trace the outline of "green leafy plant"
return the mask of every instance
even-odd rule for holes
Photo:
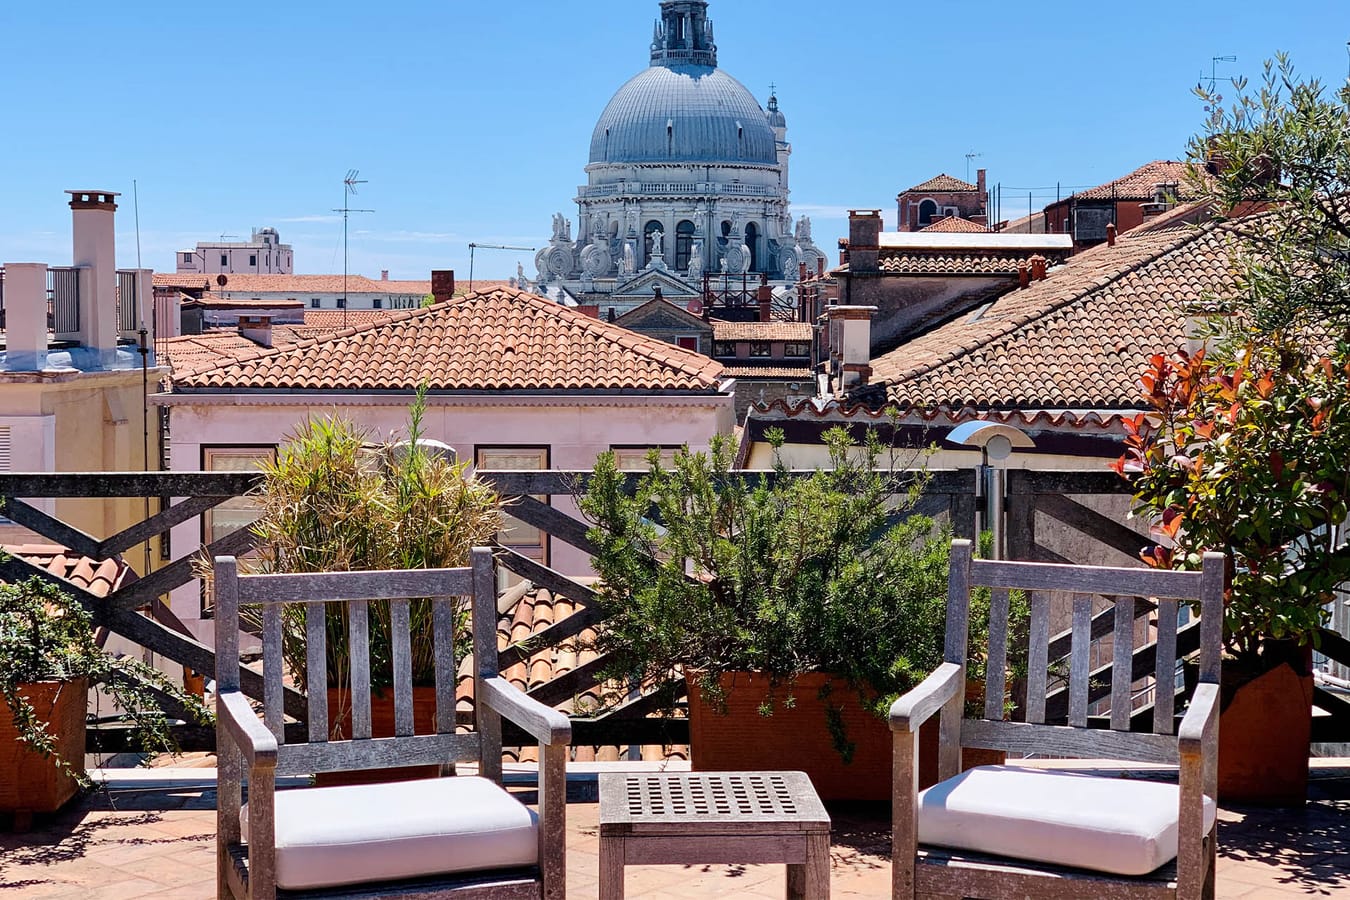
[[[654,453],[634,492],[628,491],[613,454],[602,454],[579,506],[594,525],[589,531],[607,620],[595,643],[610,659],[608,674],[623,684],[667,682],[675,672],[696,673],[703,691],[717,699],[721,673],[758,671],[789,690],[778,702],[792,703],[791,682],[799,674],[818,671],[836,675],[880,712],[942,662],[949,535],[913,510],[928,476],[881,465],[888,450],[872,434],[859,446],[840,428],[826,434],[831,466],[800,477],[790,476],[776,453],[775,471],[748,482],[732,472],[734,449],[728,439],[714,438],[709,453],[678,451],[668,467]],[[975,612],[977,630],[987,619],[987,603]],[[780,447],[782,434],[769,436]]]
[[[92,685],[102,685],[124,712],[145,752],[174,751],[177,747],[169,727],[174,723],[163,711],[156,691],[190,712],[198,723],[209,724],[213,719],[197,698],[184,692],[161,672],[131,657],[110,655],[97,645],[91,614],[71,596],[45,580],[36,577],[16,584],[0,584],[0,689],[20,739],[77,780],[84,787],[91,786],[80,760],[65,760],[58,751],[57,736],[50,732],[32,704],[18,692],[26,684],[85,680]]]
[[[396,443],[372,444],[370,433],[346,419],[335,417],[312,418],[302,425],[279,451],[275,462],[263,465],[264,479],[257,494],[262,513],[252,527],[259,538],[257,559],[250,564],[260,572],[291,573],[456,567],[468,565],[472,547],[492,543],[501,525],[500,501],[493,488],[473,477],[466,466],[427,449],[422,440],[425,394],[420,391],[410,413],[409,440]],[[411,604],[413,673],[414,685],[433,685],[435,672],[431,601],[421,599]],[[372,687],[381,688],[392,683],[392,646],[387,603],[371,603],[370,643]],[[333,605],[327,615],[327,686],[341,686],[348,682],[347,624],[340,607]],[[307,690],[304,608],[290,604],[283,609],[283,654],[288,667]],[[461,609],[456,644],[462,646],[468,609]]]

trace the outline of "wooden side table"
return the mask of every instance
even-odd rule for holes
[[[826,900],[830,894],[830,820],[808,777],[802,772],[714,772],[655,774],[604,773],[600,776],[599,861],[599,900],[621,900],[624,896],[624,869],[625,865],[694,864],[787,864],[786,895],[790,900]]]

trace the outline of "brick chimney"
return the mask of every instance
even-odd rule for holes
[[[389,270],[381,270],[381,281],[385,281],[385,282],[389,281]]]
[[[1030,270],[1025,262],[1019,262],[1018,267],[1019,288],[1026,289],[1030,283]]]
[[[1113,247],[1116,245],[1118,233],[1117,227],[1115,223],[1108,223],[1106,228],[1107,242],[1108,246]]]
[[[115,363],[118,332],[116,297],[115,226],[114,217],[117,206],[115,199],[119,194],[107,191],[66,191],[71,197],[73,248],[73,265],[84,270],[80,273],[79,318],[79,342],[92,353],[91,368],[109,368]]]
[[[4,274],[4,307],[6,343],[4,368],[8,371],[43,371],[47,366],[48,342],[47,319],[47,265],[35,263],[7,263]]]
[[[1040,281],[1046,279],[1048,264],[1046,258],[1040,254],[1032,255],[1030,260],[1031,268],[1031,280]]]
[[[455,293],[455,274],[453,270],[433,270],[432,275],[432,295],[436,303],[446,302],[452,299]]]
[[[868,383],[872,374],[870,363],[870,323],[878,308],[874,306],[833,305],[826,309],[831,390],[838,395]]]
[[[273,344],[272,331],[272,315],[253,315],[240,313],[238,329],[240,335],[264,347],[271,348]]]
[[[850,220],[850,230],[848,242],[848,256],[851,273],[879,271],[879,241],[883,226],[880,210],[851,210],[849,214]]]
[[[977,169],[977,189],[981,196],[981,202],[982,204],[987,196],[987,170],[983,168]]]
[[[758,320],[761,322],[769,322],[772,318],[772,310],[773,290],[771,286],[767,285],[761,285],[757,290]]]

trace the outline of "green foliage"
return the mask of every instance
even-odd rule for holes
[[[881,710],[899,693],[915,685],[942,661],[949,538],[926,517],[910,514],[928,478],[879,466],[885,449],[872,434],[861,447],[853,444],[844,428],[827,433],[831,465],[804,477],[791,478],[779,458],[772,473],[750,481],[733,476],[733,445],[716,437],[708,454],[679,451],[668,468],[654,452],[635,492],[627,492],[613,454],[601,455],[580,506],[594,526],[588,534],[598,547],[594,561],[607,618],[596,648],[611,655],[609,675],[625,683],[661,683],[680,670],[699,673],[702,688],[716,699],[719,673],[750,670],[765,673],[778,685],[811,670],[837,674]],[[781,446],[781,433],[770,438]]]
[[[1350,496],[1350,331],[1350,211],[1345,194],[1350,181],[1350,85],[1330,97],[1319,83],[1298,78],[1286,56],[1268,63],[1259,89],[1237,81],[1238,99],[1227,109],[1205,91],[1200,92],[1215,111],[1207,132],[1191,142],[1195,163],[1209,162],[1212,177],[1196,179],[1217,212],[1233,217],[1225,228],[1232,237],[1229,285],[1202,310],[1205,351],[1153,358],[1142,383],[1150,411],[1130,424],[1126,455],[1116,469],[1132,480],[1139,512],[1148,517],[1160,544],[1145,556],[1155,566],[1196,569],[1205,550],[1228,554],[1230,580],[1225,609],[1225,641],[1231,654],[1257,669],[1265,640],[1314,643],[1336,586],[1350,578],[1350,550],[1335,540]]]
[[[103,685],[126,714],[145,752],[171,751],[177,749],[169,728],[172,723],[164,713],[154,692],[161,692],[193,713],[197,722],[210,725],[212,718],[197,698],[184,692],[161,672],[133,658],[112,656],[97,645],[91,614],[70,595],[48,582],[36,577],[16,584],[0,584],[0,687],[20,739],[88,787],[91,783],[74,761],[61,758],[55,738],[32,705],[17,692],[20,684],[86,679],[90,685]]]
[[[421,391],[410,412],[409,442],[397,444],[372,445],[369,433],[347,419],[328,417],[307,420],[279,451],[276,461],[265,465],[259,500],[263,512],[253,527],[259,538],[257,568],[264,572],[290,573],[458,567],[468,565],[472,548],[492,543],[501,524],[500,502],[493,488],[471,476],[466,463],[453,463],[421,445],[425,399]],[[414,685],[434,685],[434,651],[431,601],[419,600],[411,604]],[[372,603],[370,621],[371,684],[378,688],[392,684],[392,646],[387,603]],[[283,650],[287,665],[306,689],[304,608],[290,604],[283,609]],[[348,682],[347,624],[336,604],[327,615],[328,685],[339,686]],[[461,609],[456,645],[463,645],[468,610]]]

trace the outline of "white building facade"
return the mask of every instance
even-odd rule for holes
[[[789,145],[785,118],[774,95],[765,110],[739,81],[718,68],[717,49],[706,0],[664,0],[651,47],[651,66],[620,88],[601,115],[592,137],[586,183],[578,192],[579,219],[574,240],[572,224],[562,213],[554,216],[552,240],[536,255],[537,286],[544,293],[567,293],[581,302],[612,306],[622,313],[646,301],[661,287],[669,299],[701,293],[704,274],[723,274],[789,285],[797,280],[800,262],[813,271],[824,256],[811,240],[809,219],[794,224],[789,211]]]
[[[199,242],[195,249],[178,251],[176,255],[176,272],[207,274],[265,274],[288,275],[293,273],[293,255],[291,245],[282,244],[276,229],[268,227],[254,231],[249,242]]]

